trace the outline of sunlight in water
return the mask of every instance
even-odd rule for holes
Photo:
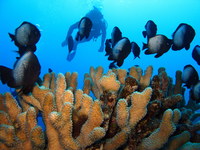
[[[88,7],[91,8],[94,6],[100,9],[101,11],[102,9],[104,4],[104,0],[87,0],[86,2]]]

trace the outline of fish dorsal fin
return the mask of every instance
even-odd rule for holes
[[[142,32],[144,38],[146,38],[147,34],[147,32],[145,31]]]
[[[5,84],[7,84],[10,80],[11,82],[12,76],[12,69],[8,68],[4,66],[0,66],[0,79],[4,85]]]

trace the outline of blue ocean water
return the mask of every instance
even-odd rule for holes
[[[42,68],[40,76],[41,77],[48,72],[48,68],[51,68],[55,73],[78,72],[78,87],[82,89],[84,73],[90,72],[89,71],[90,66],[103,66],[106,73],[110,63],[105,56],[105,52],[97,52],[100,44],[100,37],[96,42],[92,41],[79,44],[77,48],[77,52],[75,58],[70,62],[66,60],[67,54],[68,52],[67,47],[61,47],[61,43],[66,38],[67,31],[71,24],[81,19],[87,12],[91,10],[93,6],[100,8],[107,22],[107,35],[106,39],[110,38],[113,27],[118,25],[124,36],[128,37],[131,41],[136,41],[142,49],[142,43],[147,41],[142,35],[142,32],[147,21],[151,19],[157,24],[158,29],[157,33],[166,35],[168,38],[172,38],[172,34],[180,23],[186,23],[191,25],[196,31],[196,35],[190,46],[190,49],[187,51],[183,49],[179,51],[174,51],[170,50],[159,58],[154,58],[154,55],[145,55],[143,50],[141,53],[139,58],[134,59],[132,52],[126,59],[121,68],[128,69],[134,65],[138,65],[145,70],[147,66],[152,65],[154,69],[154,74],[157,74],[158,67],[165,67],[168,75],[174,78],[177,70],[182,70],[185,65],[190,64],[194,66],[200,75],[199,66],[192,57],[192,51],[195,45],[200,44],[200,22],[199,18],[200,0],[83,0],[28,0],[0,0],[0,16],[1,20],[0,31],[0,65],[3,65],[12,68],[17,56],[16,52],[12,52],[18,49],[10,39],[7,32],[14,33],[14,30],[24,21],[28,21],[38,26],[41,31],[41,37],[37,45],[37,50],[35,53],[38,57]],[[0,82],[0,94],[11,90],[10,88]]]

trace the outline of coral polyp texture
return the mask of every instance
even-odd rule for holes
[[[165,68],[159,68],[157,75],[153,75],[153,67],[150,66],[144,71],[139,67],[134,66],[128,71],[124,69],[116,69],[110,70],[105,74],[103,67],[91,67],[89,73],[85,73],[82,89],[77,89],[78,81],[77,83],[78,73],[75,72],[62,74],[48,73],[44,75],[42,85],[36,83],[32,92],[28,95],[20,94],[14,97],[9,92],[0,94],[0,149],[4,150],[11,149],[20,149],[29,150],[33,149],[42,150],[81,150],[85,149],[90,150],[114,150],[118,149],[131,150],[155,150],[160,149],[167,150],[200,149],[200,135],[196,132],[200,130],[200,123],[196,121],[200,115],[195,111],[200,108],[199,105],[190,98],[186,106],[184,95],[185,90],[182,86],[181,77],[181,71],[176,72],[175,82],[174,84],[172,78],[167,75]],[[38,121],[41,117],[45,127],[40,127]]]

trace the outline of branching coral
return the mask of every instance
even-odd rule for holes
[[[22,112],[20,107],[18,105],[15,100],[10,93],[5,93],[5,94],[1,96],[2,106],[0,106],[6,108],[6,110],[5,111],[1,111],[0,134],[0,140],[1,144],[0,145],[1,149],[44,149],[45,145],[44,132],[43,134],[42,128],[37,125],[36,114],[36,112],[34,108],[30,106],[28,110],[26,112]]]
[[[77,73],[70,73],[62,74],[48,73],[44,76],[42,85],[35,85],[32,92],[28,95],[19,95],[15,98],[9,93],[0,94],[0,149],[40,149],[59,150],[102,149],[106,150],[125,149],[153,149],[162,149],[166,148],[175,149],[180,148],[184,149],[192,145],[199,148],[199,144],[200,140],[193,138],[198,136],[199,124],[192,124],[192,120],[196,118],[194,110],[191,110],[191,115],[187,116],[184,110],[188,112],[190,108],[185,108],[183,96],[184,92],[180,76],[182,72],[177,72],[175,85],[173,85],[172,80],[167,74],[164,68],[159,68],[158,75],[152,76],[153,67],[149,65],[144,74],[140,67],[133,67],[128,71],[121,69],[114,69],[104,73],[102,67],[90,67],[90,72],[85,74],[83,88],[77,90]],[[37,119],[41,114],[45,126],[44,131],[38,126]],[[91,97],[90,92],[95,96]],[[178,142],[178,146],[173,143]]]

